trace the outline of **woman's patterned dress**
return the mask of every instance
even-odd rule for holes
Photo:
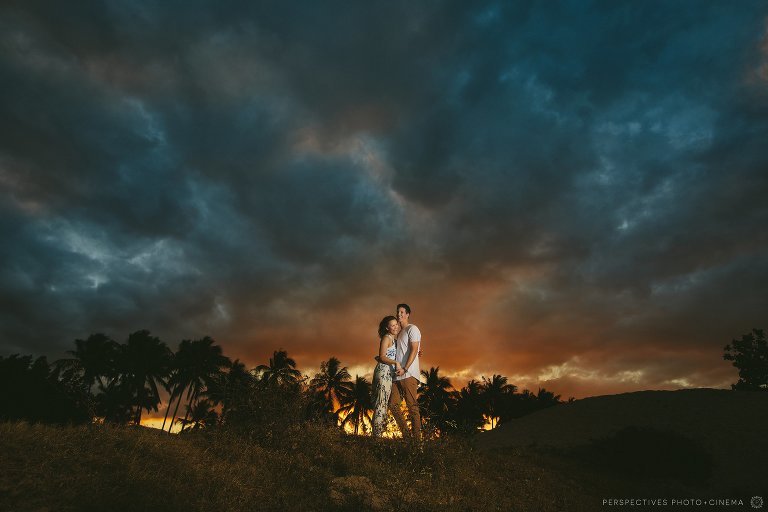
[[[372,387],[374,404],[373,429],[373,437],[381,437],[384,431],[387,422],[388,404],[390,396],[393,379],[393,369],[392,365],[382,363],[378,363],[375,368]],[[394,360],[396,353],[396,346],[393,339],[393,344],[386,350],[386,357]],[[385,335],[391,339],[393,338],[389,335]]]

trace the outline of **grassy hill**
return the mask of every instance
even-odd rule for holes
[[[713,451],[711,465],[703,454],[725,439],[741,439],[725,447],[748,446],[765,416],[766,396],[729,398],[707,390],[703,393],[686,392],[656,395],[640,393],[588,399],[542,411],[480,436],[472,442],[448,439],[428,441],[420,453],[401,440],[377,440],[346,435],[333,428],[315,425],[291,426],[246,432],[195,432],[177,436],[146,428],[119,428],[106,426],[60,427],[14,423],[0,424],[0,510],[18,511],[131,510],[195,511],[284,510],[420,510],[600,511],[602,498],[633,496],[638,497],[713,497],[712,485],[720,479],[719,452]],[[694,472],[693,478],[682,478],[676,473],[633,472],[631,467],[616,468],[604,454],[634,445],[638,438],[616,436],[627,426],[641,426],[639,417],[663,417],[670,421],[655,426],[666,429],[641,431],[642,442],[655,441],[667,454],[657,454],[656,467],[660,469],[681,453],[715,469],[711,472]],[[665,427],[675,424],[666,396],[691,402],[691,411],[703,407],[701,416],[691,419],[691,444],[687,444]],[[765,458],[763,445],[755,445],[752,459]],[[626,411],[643,407],[645,414],[633,416]],[[734,406],[726,413],[721,399]],[[740,490],[754,496],[756,488]],[[754,429],[748,418],[758,418]],[[670,448],[683,443],[677,453]]]
[[[335,429],[316,426],[290,429],[257,439],[219,432],[170,435],[146,428],[117,428],[105,426],[67,427],[0,423],[0,511],[52,511],[161,510],[165,511],[338,510],[473,510],[562,510],[574,492],[567,491],[552,499],[547,490],[563,487],[555,478],[525,460],[501,460],[488,466],[489,459],[461,442],[437,441],[427,443],[422,453],[415,452],[399,439],[376,443],[373,439],[348,436]]]
[[[651,478],[655,476],[684,483],[710,494],[727,495],[743,493],[766,493],[768,487],[768,393],[706,389],[692,389],[675,391],[646,391],[588,398],[561,406],[544,410],[504,425],[481,437],[478,444],[481,449],[496,453],[524,447],[557,454],[562,458],[576,460],[615,476],[631,478]]]

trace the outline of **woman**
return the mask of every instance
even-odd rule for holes
[[[395,341],[401,327],[394,316],[387,316],[380,323],[378,331],[380,338],[378,363],[374,369],[373,386],[374,412],[373,421],[373,437],[381,437],[384,431],[387,419],[388,405],[393,378],[393,373],[401,369],[401,364],[395,361],[396,349]]]

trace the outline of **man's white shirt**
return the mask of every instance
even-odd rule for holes
[[[410,344],[413,342],[419,342],[416,351],[416,355],[408,370],[408,372],[401,376],[395,376],[395,380],[401,380],[410,377],[415,377],[418,381],[420,378],[420,372],[418,351],[420,347],[421,335],[420,331],[417,326],[410,324],[402,329],[398,335],[396,345],[396,359],[404,368],[408,358],[411,347]]]

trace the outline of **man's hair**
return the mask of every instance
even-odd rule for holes
[[[408,304],[403,303],[396,305],[396,311],[397,311],[401,308],[405,309],[406,313],[409,315],[411,314],[411,310]]]

